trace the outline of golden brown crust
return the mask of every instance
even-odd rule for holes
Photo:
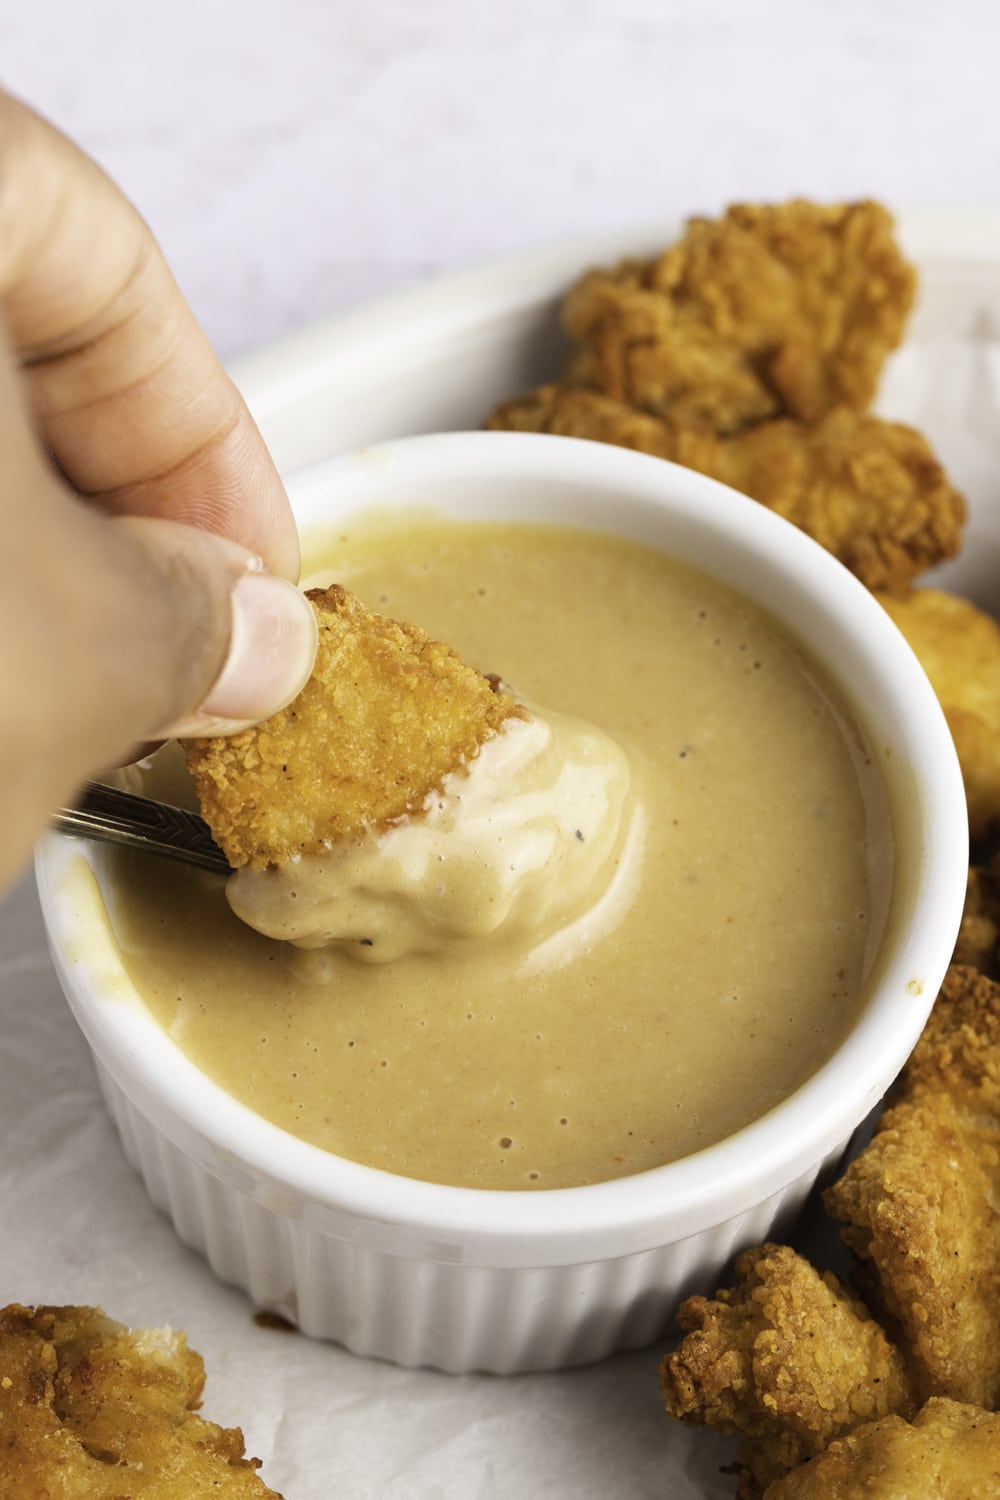
[[[788,420],[769,423],[726,445],[715,477],[748,494],[805,531],[873,589],[899,589],[924,570],[958,553],[966,508],[923,436],[910,427],[840,408],[810,428]]]
[[[1000,977],[1000,954],[997,947],[1000,942],[1000,885],[994,863],[987,866],[971,866],[969,870],[965,905],[961,925],[952,960],[952,964],[974,968],[979,972],[993,979]]]
[[[863,1302],[848,1293],[831,1273],[821,1273],[789,1247],[769,1244],[744,1253],[736,1262],[737,1285],[719,1290],[713,1299],[693,1296],[682,1304],[677,1318],[686,1338],[661,1364],[661,1384],[668,1412],[679,1420],[744,1436],[740,1458],[747,1471],[742,1492],[752,1494],[794,1465],[821,1451],[832,1438],[868,1420],[895,1411],[911,1412],[915,1407],[903,1361]]]
[[[833,1442],[824,1454],[810,1461],[767,1489],[765,1500],[994,1500],[1000,1492],[1000,1417],[970,1405],[932,1397],[910,1424],[897,1416],[885,1417]]]
[[[276,865],[416,812],[447,775],[465,765],[509,717],[523,712],[514,701],[419,628],[380,617],[339,585],[307,593],[319,619],[319,647],[313,675],[296,702],[259,726],[233,737],[187,742],[185,749],[203,814],[233,867]]]
[[[967,600],[935,589],[920,588],[898,596],[880,596],[880,600],[919,658],[940,701],[955,742],[965,782],[972,838],[985,838],[994,824],[1000,823],[1000,624]]]
[[[564,375],[568,383],[588,386],[640,410],[726,435],[784,413],[812,423],[839,405],[862,411],[872,400],[886,354],[899,343],[915,292],[915,274],[896,246],[891,215],[876,202],[824,206],[797,199],[782,205],[733,205],[719,220],[693,218],[680,241],[653,259],[587,272],[565,297],[564,326],[577,345]]]
[[[258,1460],[245,1458],[242,1432],[220,1427],[194,1414],[205,1378],[201,1358],[187,1347],[184,1336],[167,1330],[129,1331],[107,1319],[98,1309],[82,1307],[22,1307],[14,1304],[0,1311],[0,1495],[25,1500],[186,1500],[209,1494],[222,1500],[282,1500],[257,1477]]]
[[[594,392],[549,385],[498,407],[486,421],[490,427],[588,438],[646,452],[699,471],[747,494],[807,532],[873,589],[900,589],[923,570],[954,555],[959,547],[966,508],[923,437],[911,428],[840,408],[811,427],[788,419],[769,422],[728,439],[635,410]]]
[[[948,970],[942,988],[921,1035],[892,1093],[895,1100],[921,1101],[925,1096],[945,1092],[976,1120],[987,1119],[1000,1126],[1000,984],[972,968],[954,964]]]
[[[1000,1402],[1000,1217],[995,1206],[1000,1197],[1000,985],[971,969],[952,967],[929,1022],[893,1094],[897,1102],[883,1116],[873,1140],[823,1198],[830,1214],[844,1222],[843,1239],[863,1261],[873,1300],[897,1330],[922,1396],[940,1395],[993,1408]]]

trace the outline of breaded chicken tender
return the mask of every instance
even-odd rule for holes
[[[257,1475],[258,1460],[245,1458],[242,1432],[217,1426],[195,1414],[204,1382],[203,1361],[188,1348],[183,1334],[164,1329],[128,1331],[94,1308],[10,1306],[0,1311],[0,1495],[7,1500],[196,1500],[210,1496],[219,1500],[281,1500]]]
[[[1000,978],[1000,885],[996,860],[988,866],[971,866],[969,870],[965,905],[958,937],[952,960],[953,964],[971,967],[993,979]]]
[[[597,393],[549,385],[498,407],[487,420],[487,427],[581,437],[628,447],[682,464],[742,491],[801,528],[832,553],[872,589],[900,589],[922,571],[958,552],[966,508],[923,437],[912,428],[840,408],[812,426],[786,419],[769,422],[728,439],[639,412]]]
[[[765,1500],[995,1500],[1000,1493],[1000,1416],[970,1405],[932,1397],[910,1424],[895,1415],[864,1425],[834,1443],[824,1452],[767,1489]]]
[[[813,423],[838,406],[862,410],[872,401],[886,354],[898,345],[915,294],[915,274],[896,246],[891,215],[877,202],[824,206],[797,199],[782,205],[734,205],[719,219],[693,218],[680,241],[652,260],[628,260],[613,269],[590,270],[567,294],[562,312],[566,330],[577,346],[565,370],[565,382],[590,387],[640,410],[726,435],[782,414]]]
[[[921,1035],[894,1088],[893,1099],[916,1103],[945,1092],[974,1121],[993,1124],[1000,1130],[1000,984],[968,967],[952,965]]]
[[[379,617],[339,585],[307,593],[319,619],[319,648],[313,675],[300,696],[288,707],[256,727],[234,737],[187,741],[185,749],[202,812],[232,867],[278,865],[418,812],[446,775],[464,767],[508,718],[524,712],[493,680],[465,665],[449,647],[434,641],[420,628]]]
[[[962,769],[969,812],[970,834],[974,840],[986,837],[992,825],[1000,823],[1000,624],[967,600],[930,588],[920,588],[898,597],[880,595],[880,600],[919,658],[940,701],[953,736]]]
[[[892,1323],[923,1399],[935,1394],[992,1408],[1000,1404],[1000,1184],[1000,985],[969,968],[951,967],[928,1024],[894,1091],[895,1105],[886,1111],[870,1144],[823,1197],[829,1213],[846,1224],[842,1238],[863,1261],[872,1301]]]
[[[912,1413],[916,1406],[902,1359],[862,1301],[848,1293],[831,1273],[818,1271],[789,1247],[769,1244],[742,1254],[736,1262],[737,1285],[717,1291],[715,1298],[691,1297],[682,1304],[677,1317],[685,1336],[677,1350],[663,1360],[659,1375],[668,1413],[687,1423],[739,1434],[745,1439],[739,1455],[745,1471],[740,1494],[750,1497],[798,1463],[822,1451],[832,1439],[865,1422],[892,1412]]]

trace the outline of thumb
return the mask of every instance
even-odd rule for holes
[[[268,572],[261,558],[240,544],[187,525],[124,516],[106,523],[127,555],[124,572],[130,581],[128,591],[115,586],[122,570],[112,564],[105,627],[120,643],[116,652],[109,640],[107,648],[134,706],[135,722],[150,725],[144,737],[158,739],[233,734],[273,715],[301,692],[313,668],[317,642],[316,616],[304,595],[290,581]],[[110,560],[102,553],[101,567],[107,568]]]
[[[128,756],[138,742],[181,734],[230,733],[271,715],[298,694],[312,670],[316,644],[315,618],[308,601],[291,583],[266,572],[259,558],[240,545],[194,527],[151,518],[112,517],[81,504],[52,474],[44,475],[27,504],[13,506],[0,563],[0,641],[5,643],[0,685],[0,812],[6,820],[8,838],[0,856],[0,879],[14,871],[52,811],[85,777]]]
[[[70,538],[73,545],[72,573],[63,565],[59,613],[64,619],[49,647],[57,647],[62,685],[58,711],[65,728],[68,713],[94,765],[108,762],[142,739],[234,733],[276,712],[298,694],[312,670],[318,633],[311,605],[293,584],[268,572],[260,558],[239,544],[191,526],[149,518],[111,518],[73,503],[73,529],[61,528],[64,554]]]

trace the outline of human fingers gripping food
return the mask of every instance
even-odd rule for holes
[[[642,839],[642,812],[631,796],[629,759],[609,735],[577,717],[548,712],[543,720],[422,630],[375,614],[340,586],[310,592],[319,622],[320,662],[308,687],[288,709],[243,737],[188,743],[188,760],[203,811],[236,871],[225,893],[233,911],[258,932],[307,948],[338,947],[357,960],[380,965],[414,953],[441,953],[466,942],[496,939],[536,948],[590,913],[590,939],[613,923],[632,894]]]
[[[187,742],[187,759],[204,815],[233,867],[275,865],[415,812],[446,775],[467,763],[507,719],[525,713],[493,680],[465,665],[452,650],[414,626],[391,621],[372,612],[340,585],[308,591],[319,625],[319,646],[313,677],[292,705],[243,735]]]

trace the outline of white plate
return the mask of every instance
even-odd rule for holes
[[[3,1206],[14,1233],[5,1239],[6,1300],[104,1301],[111,1313],[138,1323],[177,1322],[208,1361],[207,1413],[215,1420],[243,1424],[269,1482],[291,1499],[437,1500],[458,1495],[497,1500],[513,1494],[557,1500],[733,1500],[733,1479],[717,1475],[728,1446],[666,1420],[656,1390],[655,1349],[558,1376],[459,1379],[353,1358],[337,1348],[257,1329],[244,1296],[220,1284],[152,1208],[114,1140],[80,1039],[45,953],[35,895],[25,882],[0,909],[0,969],[5,1016],[0,1048],[0,1133],[5,1141]],[[677,226],[668,225],[599,242],[587,241],[439,281],[280,342],[234,367],[284,470],[375,439],[439,427],[474,426],[493,402],[552,372],[559,344],[555,311],[558,292],[585,264],[663,243]],[[973,505],[972,546],[952,569],[957,585],[1000,603],[1000,365],[1000,218],[906,220],[904,238],[922,263],[924,295],[907,348],[895,360],[883,392],[883,409],[925,425]],[[833,1241],[824,1225],[823,1255]]]
[[[232,369],[283,473],[373,441],[425,432],[477,428],[493,404],[557,374],[563,346],[558,320],[559,295],[584,267],[631,254],[650,254],[677,234],[677,221],[555,247],[438,279],[300,332],[233,364]],[[884,415],[922,427],[971,504],[966,553],[935,579],[994,608],[1000,601],[1000,214],[954,215],[911,214],[900,220],[900,238],[920,269],[920,296],[904,347],[889,361],[877,409]]]
[[[233,365],[233,371],[284,473],[348,449],[397,436],[477,427],[494,403],[557,374],[563,345],[558,322],[559,295],[583,268],[629,254],[650,254],[677,234],[676,220],[604,238],[583,240],[438,279],[292,336]],[[969,502],[970,517],[962,556],[934,573],[933,582],[966,594],[1000,615],[1000,214],[903,216],[900,237],[920,271],[920,297],[904,345],[887,366],[877,406],[882,415],[921,427]],[[718,1476],[718,1465],[732,1455],[729,1446],[707,1436],[690,1447],[688,1435],[665,1421],[660,1451],[631,1452],[620,1470],[621,1496],[646,1494],[652,1468],[680,1494],[732,1495],[733,1482]],[[842,1271],[846,1263],[829,1220],[816,1211],[804,1227],[808,1253]]]

